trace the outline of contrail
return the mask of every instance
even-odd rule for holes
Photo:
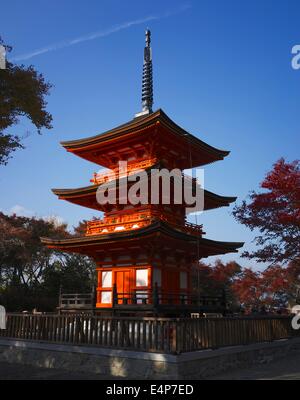
[[[54,51],[81,43],[87,41],[89,41],[108,36],[112,34],[131,27],[131,26],[143,24],[147,22],[157,20],[171,16],[179,13],[191,8],[191,4],[185,4],[179,8],[169,12],[159,15],[153,15],[143,18],[131,21],[128,21],[118,25],[116,25],[105,30],[100,31],[92,33],[73,39],[64,41],[47,46],[22,55],[17,56],[12,58],[11,61],[18,61],[27,60],[39,55]]]

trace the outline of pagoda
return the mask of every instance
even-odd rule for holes
[[[212,147],[186,131],[175,123],[160,109],[152,111],[153,100],[152,57],[150,42],[150,31],[146,29],[146,45],[144,51],[142,94],[142,111],[128,122],[98,135],[82,139],[62,142],[62,146],[69,152],[106,168],[104,172],[94,173],[89,186],[72,189],[53,189],[54,194],[60,199],[104,213],[103,219],[95,219],[87,223],[85,235],[61,240],[41,238],[42,242],[50,248],[66,252],[74,252],[89,256],[95,260],[97,277],[96,308],[99,312],[108,312],[112,310],[125,310],[137,313],[141,311],[161,310],[161,315],[178,315],[180,308],[190,312],[213,308],[207,299],[195,301],[192,282],[193,272],[201,258],[237,251],[243,244],[239,242],[221,242],[204,238],[203,226],[187,222],[185,201],[177,205],[173,200],[166,204],[160,200],[157,204],[143,201],[132,203],[119,197],[123,186],[129,191],[134,183],[134,176],[145,171],[150,182],[152,169],[162,168],[169,171],[175,168],[181,171],[197,167],[224,159],[230,152]],[[224,197],[203,189],[203,209],[207,210],[230,205],[237,197]],[[99,203],[97,195],[100,187],[112,184],[116,189],[116,203]],[[120,170],[120,161],[128,163],[125,172]],[[171,198],[175,192],[171,190]]]

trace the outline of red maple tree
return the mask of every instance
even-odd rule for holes
[[[296,302],[297,292],[297,286],[299,283],[299,278],[295,282],[293,272],[290,266],[284,268],[278,265],[273,265],[263,271],[254,271],[250,268],[245,268],[242,272],[234,281],[231,288],[238,301],[245,310],[260,310],[263,308],[269,310],[273,310],[285,308],[292,302]]]
[[[254,271],[251,267],[243,268],[234,261],[225,263],[218,259],[215,263],[208,265],[202,262],[199,265],[198,276],[199,290],[202,295],[218,295],[225,291],[228,309],[233,312],[243,310],[247,313],[256,312],[282,312],[291,305],[300,304],[300,264],[294,261],[289,263],[287,266],[273,265],[262,271]]]
[[[250,258],[255,258],[259,262],[283,263],[284,264],[294,260],[300,259],[300,160],[288,163],[281,159],[275,163],[271,172],[269,172],[261,184],[261,188],[266,190],[260,193],[252,192],[248,203],[245,201],[234,209],[233,214],[238,221],[253,230],[258,229],[259,233],[255,240],[259,248],[253,252],[244,252],[243,256]]]

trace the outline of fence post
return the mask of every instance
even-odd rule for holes
[[[60,283],[59,290],[59,301],[58,310],[58,314],[62,313],[61,312],[62,302],[62,286]]]
[[[92,296],[91,300],[92,302],[91,307],[92,305],[92,316],[96,315],[95,314],[95,310],[97,301],[97,286],[94,284],[93,283],[92,290]]]
[[[226,292],[225,288],[223,288],[222,293],[221,306],[225,307],[224,308],[224,315],[226,315],[227,311],[227,303]]]
[[[74,341],[77,344],[79,344],[80,338],[81,334],[80,336],[81,330],[81,324],[80,317],[76,315],[74,319],[75,324]]]
[[[155,310],[157,309],[159,302],[158,291],[158,287],[157,282],[155,282],[153,290],[153,306]]]
[[[170,329],[171,337],[171,353],[174,354],[178,354],[180,349],[177,348],[177,325],[179,324],[179,320],[173,320],[171,323],[171,331]]]
[[[112,307],[113,307],[118,304],[118,296],[116,284],[115,282],[113,286],[113,290],[112,297],[113,295],[112,303]]]

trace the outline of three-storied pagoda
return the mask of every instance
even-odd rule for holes
[[[117,196],[116,204],[99,204],[96,195],[99,186],[107,182],[116,183],[117,193],[128,175],[132,178],[127,184],[129,190],[139,172],[146,171],[150,180],[150,173],[152,168],[178,169],[183,170],[205,165],[224,158],[230,152],[217,149],[205,143],[178,126],[160,109],[152,111],[153,98],[152,81],[152,57],[150,43],[150,31],[147,29],[144,56],[142,95],[142,111],[129,122],[101,134],[84,139],[62,142],[63,147],[71,153],[109,169],[110,173],[94,173],[90,186],[73,189],[53,189],[54,193],[60,198],[81,206],[88,207],[104,213],[104,218],[88,222],[85,236],[61,240],[42,238],[42,242],[49,247],[68,252],[74,252],[90,256],[96,261],[98,281],[96,301],[96,308],[104,312],[112,309],[149,310],[160,305],[163,313],[172,312],[176,314],[181,306],[189,310],[199,310],[200,305],[205,308],[203,303],[193,302],[192,287],[192,269],[198,265],[199,259],[214,255],[236,252],[243,244],[239,242],[222,242],[206,239],[201,226],[186,221],[186,204],[163,203],[155,204],[140,202],[133,204],[123,201]],[[227,206],[237,198],[225,197],[204,190],[204,210]],[[118,169],[119,161],[128,161],[126,175]]]

